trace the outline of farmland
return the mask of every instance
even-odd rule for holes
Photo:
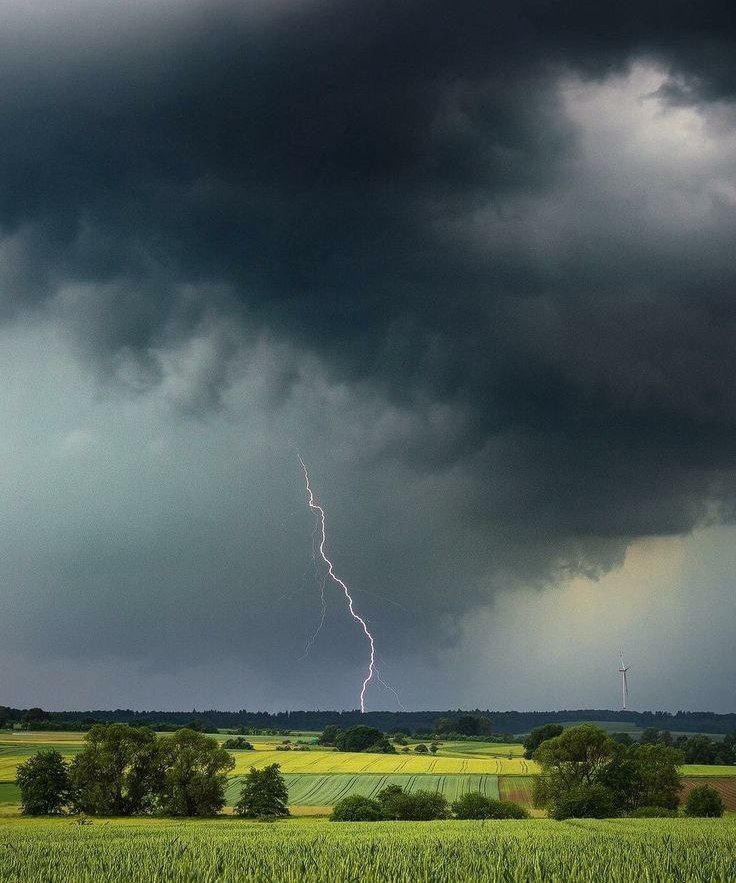
[[[410,791],[420,789],[440,791],[450,800],[469,790],[480,790],[487,795],[530,805],[536,764],[523,759],[521,746],[494,743],[449,741],[442,744],[436,756],[410,753],[389,754],[342,753],[312,745],[309,751],[276,751],[283,739],[273,736],[249,736],[256,751],[233,751],[236,763],[227,792],[228,804],[234,804],[244,774],[253,766],[260,768],[272,763],[279,763],[289,788],[289,801],[292,806],[327,807],[349,792],[373,796],[387,784],[400,784]],[[7,732],[0,734],[0,814],[6,815],[17,811],[18,793],[14,782],[16,765],[41,749],[55,747],[68,758],[82,749],[83,733]],[[681,768],[686,780],[685,795],[696,781],[705,778],[720,791],[729,810],[736,810],[736,767],[696,765]],[[312,739],[314,734],[291,735],[292,742],[299,738]]]
[[[479,791],[495,799],[499,799],[498,777],[493,775],[440,775],[426,774],[412,775],[390,774],[385,775],[367,774],[298,774],[285,776],[291,804],[306,806],[329,806],[348,794],[357,793],[371,798],[388,785],[399,785],[409,792],[421,789],[441,792],[450,801],[469,791]],[[233,799],[238,792],[241,782],[240,778],[235,778],[228,789],[228,799]]]
[[[267,824],[225,819],[212,821],[108,820],[79,825],[69,820],[0,819],[0,881],[34,883],[61,880],[89,883],[112,879],[120,883],[234,881],[269,881],[281,883],[335,883],[359,879],[368,883],[390,880],[399,883],[444,883],[449,880],[516,883],[562,880],[572,883],[638,883],[642,880],[687,880],[691,883],[729,883],[734,879],[736,824],[733,820],[578,820],[572,825],[543,820],[493,822],[351,823],[336,825],[324,820],[305,819]]]

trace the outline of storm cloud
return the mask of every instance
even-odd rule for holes
[[[385,665],[411,704],[576,701],[574,691],[502,692],[500,680],[479,687],[475,668],[488,653],[477,625],[496,611],[585,586],[601,595],[649,542],[690,543],[714,530],[726,550],[736,502],[736,49],[734,12],[729,4],[638,4],[429,2],[87,2],[0,4],[0,315],[5,353],[6,555],[6,667],[22,653],[34,694],[14,683],[8,704],[85,704],[156,703],[246,705],[351,705],[361,648],[333,598],[330,641],[296,664],[319,596],[309,557],[311,523],[295,466],[297,449],[308,459],[330,520],[330,546],[381,637]],[[718,597],[726,624],[735,622],[731,587],[720,565],[700,578]],[[67,673],[57,691],[38,696],[51,667]],[[429,693],[420,673],[439,662],[445,674]],[[667,641],[651,622],[636,634],[641,643]],[[241,678],[228,688],[212,684],[225,664]],[[667,693],[663,704],[697,702],[693,693]],[[627,633],[623,620],[611,626],[613,649]],[[709,701],[729,708],[726,687]],[[108,672],[92,683],[84,671]]]

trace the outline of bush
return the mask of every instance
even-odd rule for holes
[[[22,812],[27,815],[50,815],[62,813],[70,797],[70,785],[67,766],[60,753],[56,750],[40,751],[17,767],[16,780],[21,793]]]
[[[335,804],[330,820],[335,821],[382,821],[384,817],[381,805],[378,801],[354,793],[343,798]]]
[[[222,747],[229,750],[254,750],[254,745],[241,736],[225,740]]]
[[[689,794],[684,807],[684,815],[691,817],[722,817],[724,810],[724,805],[723,800],[720,794],[717,790],[706,784],[695,787]]]
[[[673,818],[677,816],[677,811],[658,806],[642,806],[629,813],[629,817],[634,818]]]
[[[423,743],[419,743],[414,747],[414,751],[417,753],[428,753],[428,749],[426,745]]]
[[[384,815],[387,819],[409,821],[424,821],[438,819],[448,818],[448,806],[447,801],[442,794],[421,790],[411,793],[406,793],[400,786],[392,785],[379,792],[377,798],[382,807]]]
[[[595,784],[591,785],[577,785],[558,795],[549,815],[556,820],[563,820],[569,818],[603,818],[610,817],[615,815],[611,793],[602,785]]]
[[[498,801],[488,797],[480,792],[468,792],[455,801],[451,808],[457,819],[523,819],[528,818],[528,813],[524,808],[513,802]]]
[[[394,745],[385,737],[383,737],[372,745],[365,749],[366,753],[379,753],[386,754],[397,753]]]

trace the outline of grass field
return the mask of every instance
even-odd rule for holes
[[[535,883],[548,880],[569,883],[639,883],[643,881],[688,881],[692,883],[730,883],[734,880],[736,827],[733,820],[642,820],[578,821],[566,824],[543,820],[492,822],[368,823],[336,824],[311,818],[266,824],[223,819],[215,821],[108,820],[80,826],[69,820],[0,820],[0,882],[47,883],[97,883],[108,879],[121,883],[236,883],[342,883],[361,880],[365,883],[446,883],[451,880],[484,883]]]

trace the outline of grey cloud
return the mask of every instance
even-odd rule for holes
[[[125,651],[131,633],[114,625],[139,621],[148,592],[145,574],[163,587],[151,600],[178,654],[197,642],[197,622],[207,636],[192,654],[200,661],[217,633],[231,647],[240,629],[265,654],[269,641],[243,615],[219,617],[197,593],[205,583],[232,608],[249,565],[253,578],[242,591],[275,624],[269,592],[305,563],[262,531],[270,496],[291,494],[274,463],[297,443],[329,466],[333,492],[344,481],[356,500],[334,500],[337,543],[365,586],[376,585],[374,536],[396,601],[420,612],[381,621],[389,640],[412,628],[417,645],[458,639],[457,619],[511,587],[560,583],[579,573],[595,579],[615,567],[638,536],[687,533],[703,523],[732,519],[734,506],[734,232],[733,15],[726,4],[566,5],[468,3],[441,3],[144,4],[72,3],[19,16],[11,3],[0,8],[0,74],[5,88],[0,113],[0,318],[54,326],[103,386],[111,405],[96,418],[137,446],[115,419],[116,410],[155,434],[165,455],[141,455],[151,474],[151,498],[121,451],[112,446],[139,501],[105,476],[119,467],[112,451],[87,466],[120,508],[107,526],[117,543],[86,521],[78,494],[86,475],[60,469],[48,482],[79,511],[77,546],[91,529],[90,548],[70,559],[62,541],[28,596],[48,625],[35,633],[48,642],[55,618],[43,604],[53,569],[61,568],[67,593],[63,653]],[[230,530],[244,501],[227,482],[250,449],[235,442],[236,428],[259,452],[259,514],[242,526],[241,548]],[[167,459],[213,481],[186,520],[187,495],[157,502],[155,489],[177,487]],[[90,428],[64,426],[66,456],[89,456]],[[151,505],[152,547],[135,525],[140,498]],[[89,624],[87,649],[75,647],[74,617]],[[291,644],[301,610],[278,624]],[[165,616],[178,584],[187,603]],[[156,644],[150,622],[139,641]],[[154,527],[161,519],[172,528],[167,539]],[[272,516],[299,530],[277,506]],[[68,536],[50,523],[48,537]]]

